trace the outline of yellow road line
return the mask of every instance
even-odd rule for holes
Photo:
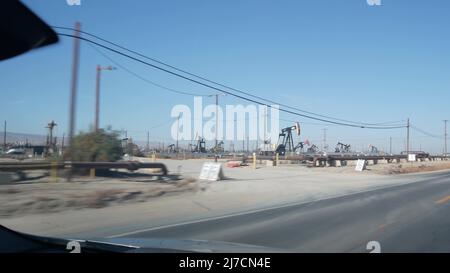
[[[450,195],[446,196],[434,202],[437,204],[443,204],[448,202],[449,200],[450,202]]]

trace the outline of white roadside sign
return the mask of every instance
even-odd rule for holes
[[[217,181],[223,179],[224,177],[222,169],[222,165],[220,163],[206,162],[205,162],[201,170],[199,178],[201,180]]]
[[[408,154],[408,161],[413,162],[417,161],[416,160],[416,154]]]
[[[357,162],[357,164],[355,168],[355,171],[360,171],[361,173],[364,169],[365,171],[366,165],[366,160],[361,160],[360,158]]]

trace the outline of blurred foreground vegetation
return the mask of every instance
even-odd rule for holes
[[[110,129],[100,129],[96,131],[78,133],[73,139],[73,149],[72,160],[75,161],[104,162],[113,162],[122,158],[123,153],[122,142],[117,132]]]

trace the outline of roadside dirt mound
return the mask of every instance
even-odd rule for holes
[[[381,172],[384,174],[403,174],[412,173],[425,172],[443,170],[450,169],[450,162],[444,162],[442,163],[429,164],[411,165],[407,164],[409,163],[403,164],[398,164],[390,166],[387,166],[387,168]]]
[[[188,191],[197,191],[199,188],[195,179],[190,178],[186,178],[177,181],[159,182],[139,182],[102,180],[89,182],[44,182],[20,184],[6,185],[0,186],[0,217],[5,217],[18,216],[28,214],[45,213],[49,213],[73,209],[94,208],[101,208],[125,203],[142,202],[147,201],[153,198],[171,194],[175,194]]]

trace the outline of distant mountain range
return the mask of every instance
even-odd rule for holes
[[[21,133],[7,132],[6,135],[6,142],[8,143],[12,143],[23,144],[28,143],[34,145],[45,145],[47,136],[45,135],[29,134]],[[145,141],[133,140],[138,146],[142,148],[146,147],[147,142]],[[161,144],[160,143],[151,141],[150,143],[150,147],[157,147]],[[4,131],[0,132],[0,145],[3,145],[3,141]],[[57,144],[60,145],[62,140],[62,137],[57,137]],[[167,143],[166,146],[168,145]]]

